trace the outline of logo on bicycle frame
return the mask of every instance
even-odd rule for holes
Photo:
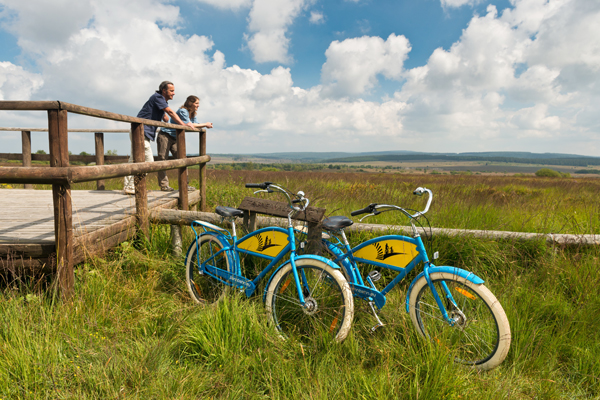
[[[407,253],[399,252],[394,252],[393,247],[394,246],[391,246],[386,243],[385,245],[385,249],[383,248],[382,247],[380,243],[375,243],[374,246],[377,250],[377,254],[376,259],[378,260],[382,260],[382,261],[390,257],[397,255],[403,255]]]
[[[356,251],[353,255],[357,258],[386,264],[401,268],[406,267],[418,254],[415,244],[399,239],[387,239],[377,241]]]
[[[281,246],[280,244],[276,244],[272,243],[272,239],[267,236],[264,240],[261,234],[257,235],[258,246],[256,250],[258,252],[262,252],[270,247]]]
[[[244,240],[238,243],[237,247],[250,252],[264,255],[270,257],[275,257],[284,250],[289,242],[288,233],[281,230],[274,230],[272,231],[264,231],[256,233],[248,237]]]

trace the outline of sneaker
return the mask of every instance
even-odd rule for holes
[[[188,192],[195,191],[197,190],[195,187],[191,186],[188,185]]]
[[[130,195],[135,195],[135,189],[131,188],[124,188],[123,192],[125,193],[123,194]]]
[[[161,191],[168,192],[174,191],[174,189],[172,187],[168,186],[164,187],[161,187]]]

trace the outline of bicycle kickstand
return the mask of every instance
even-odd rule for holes
[[[371,334],[374,334],[376,330],[380,328],[385,326],[385,325],[380,319],[378,316],[376,311],[375,310],[373,301],[371,301],[370,300],[369,305],[377,321],[377,324],[371,328]]]

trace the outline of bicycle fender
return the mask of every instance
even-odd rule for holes
[[[315,255],[304,255],[296,257],[296,260],[307,259],[311,259],[320,261],[325,263],[331,267],[335,269],[340,269],[339,265],[336,264],[330,260],[321,256]],[[263,304],[266,300],[267,291],[270,285],[273,278],[279,270],[288,264],[290,264],[290,259],[275,269],[269,278],[264,290],[263,297]]]
[[[428,268],[428,273],[431,274],[438,272],[448,273],[454,275],[458,276],[464,279],[469,281],[474,284],[483,284],[485,281],[473,273],[456,267],[444,266],[436,266]],[[422,272],[414,278],[409,287],[407,291],[406,300],[406,312],[409,313],[409,301],[412,290],[416,282],[421,278],[425,276],[425,272]]]

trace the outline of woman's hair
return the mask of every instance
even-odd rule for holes
[[[188,112],[190,116],[190,119],[193,119],[196,115],[196,109],[191,106],[195,103],[195,102],[200,100],[197,96],[191,95],[189,96],[188,96],[185,102],[180,108],[185,108]]]

